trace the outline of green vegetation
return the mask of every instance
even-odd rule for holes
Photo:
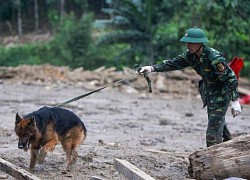
[[[91,33],[93,30],[92,26],[93,22],[93,14],[86,14],[82,16],[80,20],[77,20],[73,14],[67,16],[62,24],[53,30],[56,32],[54,38],[50,42],[41,44],[28,44],[16,46],[9,48],[0,47],[0,66],[16,66],[24,64],[29,64],[31,65],[48,63],[59,66],[69,66],[72,68],[83,67],[87,69],[94,69],[104,65],[107,66],[115,66],[119,68],[123,66],[119,61],[113,60],[116,55],[127,46],[122,44],[106,45],[97,45],[94,40]]]
[[[5,47],[0,47],[0,66],[17,66],[21,64],[39,64],[48,63],[60,66],[65,65],[73,68],[82,67],[86,69],[94,69],[100,66],[114,66],[118,68],[125,66],[133,67],[134,64],[151,64],[159,62],[164,59],[173,58],[185,50],[186,46],[178,41],[184,34],[186,29],[196,26],[202,28],[210,41],[207,45],[215,48],[222,52],[229,62],[235,56],[239,56],[245,58],[245,66],[243,70],[242,75],[249,77],[250,63],[247,59],[250,54],[249,44],[250,45],[249,31],[250,21],[249,17],[250,11],[250,1],[240,0],[217,0],[213,1],[199,0],[190,1],[180,0],[171,1],[167,0],[160,0],[156,1],[152,0],[113,0],[111,4],[107,4],[102,0],[95,1],[94,4],[84,0],[65,1],[64,8],[55,6],[64,1],[60,0],[52,0],[48,1],[37,1],[39,9],[44,10],[39,15],[40,19],[40,23],[54,34],[54,38],[49,42],[20,45],[9,48]],[[33,5],[32,1],[19,0],[21,8],[11,0],[0,0],[0,25],[2,25],[4,32],[17,33],[30,31],[34,27],[32,11]],[[103,29],[95,28],[93,24],[96,18],[101,16],[104,18],[112,17],[113,21]],[[16,24],[17,15],[20,10],[22,11],[22,21],[24,25],[22,32]],[[107,14],[100,13],[104,7],[107,13]],[[71,6],[67,6],[70,2]]]

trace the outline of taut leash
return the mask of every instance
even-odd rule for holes
[[[102,90],[108,87],[113,86],[122,82],[136,77],[138,75],[136,74],[134,75],[133,75],[129,77],[119,80],[113,83],[107,85],[98,89],[92,91],[88,93],[86,93],[71,99],[64,102],[56,105],[55,107],[61,107],[74,101],[76,101],[83,98],[88,96],[92,94]]]
[[[122,82],[136,77],[138,75],[136,74],[134,75],[133,75],[129,77],[119,80],[113,83],[107,85],[98,89],[92,91],[88,93],[83,94],[74,98],[68,100],[62,103],[56,105],[55,107],[61,107],[74,101],[76,101],[83,98],[88,96],[92,94],[102,90],[108,87],[113,86]],[[148,92],[151,93],[152,91],[151,85],[151,81],[148,76],[147,73],[143,73],[143,75],[146,80],[148,84]],[[140,66],[136,64],[135,67],[137,72],[139,73],[139,72],[141,68]]]

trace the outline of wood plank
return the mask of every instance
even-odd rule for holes
[[[95,176],[91,176],[90,180],[104,180],[102,178]]]
[[[5,172],[6,173],[19,180],[40,180],[40,179],[27,171],[7,161],[1,158],[0,159],[0,165],[1,171]]]
[[[114,159],[114,163],[115,169],[117,169],[119,173],[120,173],[128,179],[139,180],[155,180],[155,179],[138,168],[132,164],[125,160],[119,159]]]

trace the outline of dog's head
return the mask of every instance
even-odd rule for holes
[[[17,112],[16,116],[15,127],[15,131],[18,137],[19,137],[18,146],[19,149],[24,149],[24,151],[28,151],[30,144],[32,140],[36,134],[37,131],[35,117],[23,118],[20,117]]]

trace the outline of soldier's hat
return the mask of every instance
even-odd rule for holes
[[[209,42],[205,35],[204,31],[203,30],[196,27],[192,28],[191,28],[187,30],[185,34],[180,40],[181,42],[190,43],[205,43]]]

